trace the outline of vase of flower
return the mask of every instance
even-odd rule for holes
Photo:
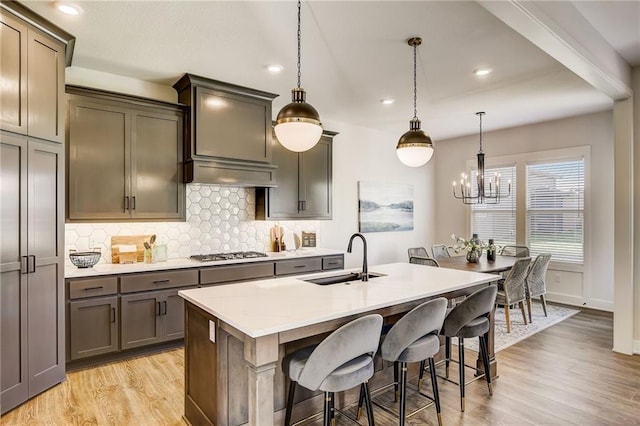
[[[452,233],[451,238],[455,240],[456,244],[451,247],[456,253],[466,250],[466,260],[471,263],[477,263],[482,255],[483,249],[487,247],[486,243],[485,243],[478,238],[475,233],[472,238],[467,240],[459,237]]]
[[[470,249],[467,251],[466,258],[467,262],[472,263],[478,263],[479,260],[482,254],[482,250],[483,249],[480,248],[476,249]]]

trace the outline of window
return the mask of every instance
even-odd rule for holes
[[[486,242],[490,239],[494,239],[495,244],[500,245],[512,245],[516,243],[516,166],[507,166],[505,167],[485,168],[485,175],[487,182],[490,180],[494,182],[493,176],[497,173],[501,175],[501,200],[500,204],[477,204],[471,205],[471,226],[472,232],[477,234],[480,239]],[[476,184],[475,170],[471,174],[471,183],[474,188]],[[511,181],[511,194],[507,198],[509,181]]]
[[[579,160],[551,162],[536,164],[530,164],[526,166],[526,232],[528,244],[532,258],[543,252],[551,253],[554,261],[578,264],[583,264],[584,249],[584,158]]]

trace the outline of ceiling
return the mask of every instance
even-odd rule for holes
[[[424,42],[418,49],[418,116],[434,141],[477,132],[476,111],[486,111],[483,129],[492,130],[612,108],[612,100],[537,47],[476,2],[450,1],[304,1],[302,7],[302,86],[307,90],[307,100],[318,110],[324,122],[346,122],[401,135],[408,129],[408,122],[413,115],[413,51],[405,41],[412,36],[421,36]],[[61,15],[49,1],[28,1],[27,6],[77,37],[73,66],[169,85],[186,72],[279,94],[274,103],[274,114],[290,100],[290,90],[296,85],[296,3],[291,1],[78,1],[83,13],[75,17]],[[630,66],[640,66],[640,1],[574,2],[579,11]],[[264,67],[275,62],[285,67],[280,75],[270,75]],[[483,79],[472,75],[472,69],[488,67],[494,71]],[[393,105],[381,105],[382,98],[395,98]]]

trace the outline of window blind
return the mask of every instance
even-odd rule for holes
[[[501,174],[501,200],[500,204],[475,204],[471,205],[471,225],[472,233],[476,233],[480,239],[486,242],[490,239],[494,239],[495,244],[500,245],[512,245],[516,243],[516,166],[499,167],[485,168],[485,179],[488,192],[488,181],[496,182],[494,177],[496,173]],[[471,172],[471,183],[475,188],[476,182],[476,170]],[[511,195],[508,196],[508,183],[511,179]]]
[[[527,165],[526,170],[527,183],[526,222],[527,241],[532,258],[544,252],[552,253],[552,261],[582,264],[584,257],[584,159],[577,160]]]

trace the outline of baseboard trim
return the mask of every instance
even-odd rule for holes
[[[614,312],[614,307],[613,302],[609,301],[593,299],[594,300],[588,300],[580,296],[576,296],[558,293],[552,293],[548,292],[546,296],[547,301],[583,308],[589,308],[591,309],[609,312]]]
[[[640,340],[634,340],[632,344],[632,348],[633,354],[640,354]]]

